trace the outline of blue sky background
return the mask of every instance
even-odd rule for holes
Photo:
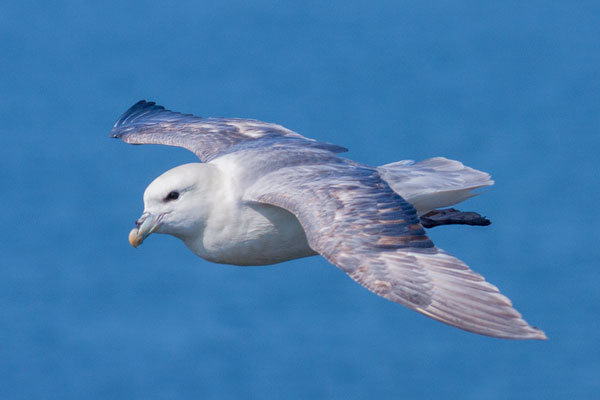
[[[164,2],[3,2],[0,6],[0,174],[3,188],[0,239],[0,397],[4,399],[315,398],[542,398],[546,399],[591,398],[600,391],[598,202],[598,157],[600,141],[600,7],[597,2],[537,1],[526,2],[362,2],[181,1],[170,5]],[[462,207],[488,215],[494,223],[488,228],[442,227],[429,232],[438,246],[463,259],[509,296],[528,321],[543,328],[551,339],[545,342],[520,342],[491,339],[453,329],[372,295],[318,256],[272,267],[244,268],[215,265],[196,258],[175,238],[155,235],[135,251],[127,242],[127,235],[142,210],[142,193],[147,184],[163,171],[196,158],[183,149],[147,146],[133,147],[108,138],[109,129],[119,115],[140,98],[153,100],[171,109],[206,116],[250,117],[279,123],[302,134],[349,147],[348,157],[374,166],[398,160],[446,156],[491,173],[497,184]]]

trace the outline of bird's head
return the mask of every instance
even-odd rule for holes
[[[144,211],[142,215],[136,222],[136,227],[132,229],[129,235],[129,242],[133,247],[137,247],[152,233],[170,234],[181,239],[196,235],[202,232],[211,207],[211,187],[215,181],[216,167],[208,164],[194,163],[178,166],[164,173],[155,179],[146,189],[144,193]]]

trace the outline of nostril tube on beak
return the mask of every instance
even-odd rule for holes
[[[153,233],[159,226],[160,222],[162,218],[162,214],[158,215],[155,215],[149,212],[144,212],[141,217],[137,220],[135,222],[136,227],[131,230],[128,237],[130,243],[133,247],[137,247],[144,241],[146,237]]]
[[[150,213],[144,212],[134,223],[137,228],[139,229],[146,219],[148,218],[149,214]]]

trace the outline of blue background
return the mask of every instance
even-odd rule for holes
[[[600,139],[600,7],[597,2],[538,1],[526,2],[359,2],[181,1],[172,6],[164,2],[3,2],[0,6],[0,171],[2,190],[0,244],[0,395],[1,399],[162,398],[511,398],[590,398],[600,391],[598,192],[598,158]],[[499,287],[531,323],[544,329],[551,340],[522,342],[491,339],[448,327],[371,294],[318,256],[273,267],[245,268],[216,265],[198,259],[173,237],[154,236],[134,251],[126,237],[142,210],[142,193],[147,184],[163,171],[196,158],[183,149],[149,146],[133,147],[107,137],[113,123],[131,104],[145,97],[171,109],[206,116],[250,117],[280,123],[307,136],[350,147],[349,157],[371,165],[443,155],[492,174],[497,184],[462,207],[488,215],[494,223],[488,228],[441,227],[429,232],[439,247],[457,255]]]

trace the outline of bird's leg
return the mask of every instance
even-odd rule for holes
[[[463,212],[450,207],[446,209],[440,209],[431,211],[428,213],[421,216],[420,219],[421,224],[426,228],[431,228],[442,225],[462,224],[466,225],[483,226],[490,225],[491,221],[488,219],[475,212]]]

